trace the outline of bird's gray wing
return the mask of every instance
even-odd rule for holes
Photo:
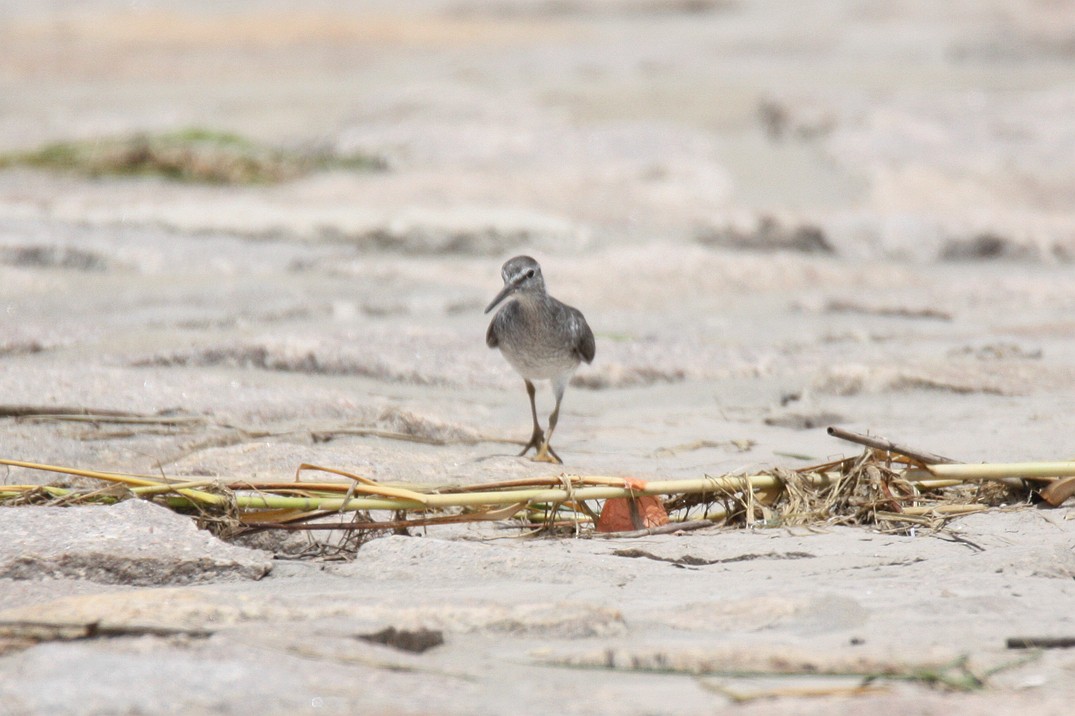
[[[500,341],[500,336],[502,332],[504,324],[512,321],[515,314],[518,310],[518,306],[516,301],[512,300],[506,304],[495,314],[488,327],[486,337],[486,343],[489,348],[498,348]]]
[[[574,339],[574,349],[581,359],[588,364],[595,358],[595,338],[581,311],[567,306],[570,318],[571,333]]]

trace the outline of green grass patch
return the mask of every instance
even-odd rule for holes
[[[387,166],[384,158],[365,154],[341,154],[320,149],[290,150],[262,144],[237,134],[193,127],[169,133],[146,134],[90,140],[54,142],[29,152],[17,152],[0,155],[0,167],[22,166],[75,173],[88,176],[155,176],[183,182],[229,185],[281,183],[318,171],[341,170],[366,172],[386,170]]]

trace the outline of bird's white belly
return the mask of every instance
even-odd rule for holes
[[[553,379],[574,373],[579,361],[573,352],[565,351],[562,346],[543,345],[539,342],[530,342],[524,350],[518,350],[513,345],[501,344],[501,351],[505,358],[522,377],[530,380]]]
[[[513,304],[502,309],[494,320],[499,347],[504,357],[523,378],[529,380],[549,380],[566,383],[579,364],[579,357],[575,348],[576,340],[569,325],[565,324],[552,308],[541,302],[522,297],[516,298]]]

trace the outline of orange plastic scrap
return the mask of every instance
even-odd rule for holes
[[[668,523],[668,515],[659,496],[643,495],[635,498],[609,498],[605,502],[596,528],[598,532],[610,532],[631,531],[661,526]],[[635,478],[624,478],[625,486],[637,490],[645,489],[646,481]]]

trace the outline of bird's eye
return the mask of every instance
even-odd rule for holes
[[[530,279],[534,277],[535,273],[534,269],[529,269],[526,274],[526,278]]]

